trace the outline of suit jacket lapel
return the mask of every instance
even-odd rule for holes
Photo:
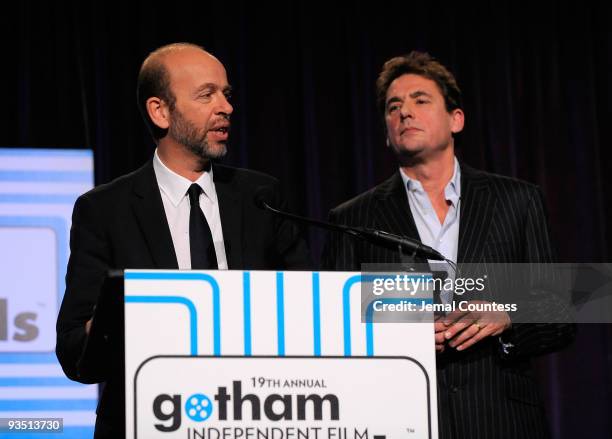
[[[461,196],[458,262],[476,262],[482,254],[495,210],[495,200],[491,193],[486,175],[462,164],[461,169]]]
[[[155,175],[151,159],[144,167],[137,171],[139,175],[135,182],[133,191],[132,204],[135,215],[143,233],[146,243],[149,249],[156,268],[178,269],[178,264],[174,247],[161,196]]]
[[[239,269],[243,267],[242,250],[242,198],[239,192],[232,188],[232,170],[222,166],[214,165],[213,170],[214,183],[218,201],[224,241],[228,265],[228,269]]]
[[[376,190],[377,205],[375,206],[374,213],[375,222],[374,226],[388,232],[415,239],[420,239],[418,231],[410,209],[406,192],[402,179],[398,171],[390,178],[379,186]]]

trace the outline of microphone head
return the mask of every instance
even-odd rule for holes
[[[273,197],[273,190],[271,186],[261,186],[255,191],[254,198],[254,203],[258,208],[266,210],[267,206],[269,206]]]

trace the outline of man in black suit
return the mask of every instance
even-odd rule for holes
[[[454,135],[462,130],[464,121],[460,90],[452,74],[442,65],[426,53],[414,52],[386,61],[377,81],[378,104],[385,123],[388,144],[398,160],[399,170],[383,183],[332,210],[329,216],[334,223],[379,229],[417,239],[434,248],[452,261],[462,263],[547,263],[553,260],[542,196],[538,188],[532,184],[472,169],[455,158]],[[537,325],[512,322],[505,311],[463,312],[457,309],[434,323],[437,356],[440,438],[540,438],[548,436],[545,418],[530,364],[530,358],[565,346],[573,339],[574,327],[569,324],[547,324]],[[398,252],[357,241],[351,237],[331,234],[324,253],[324,266],[338,270],[360,270],[363,263],[400,263]]]
[[[309,253],[295,226],[258,209],[253,200],[259,187],[267,187],[266,192],[279,206],[283,205],[277,180],[262,173],[219,165],[211,161],[225,155],[233,108],[229,101],[231,91],[223,65],[211,54],[192,44],[180,43],[162,47],[150,54],[141,67],[138,80],[138,104],[157,145],[154,157],[138,170],[80,196],[74,207],[70,244],[71,254],[66,275],[66,290],[57,323],[57,356],[68,378],[86,383],[107,381],[97,412],[96,437],[120,438],[124,436],[123,381],[120,370],[112,369],[110,364],[95,376],[86,376],[78,366],[90,332],[92,318],[104,279],[109,269],[138,268],[179,269],[310,269]]]

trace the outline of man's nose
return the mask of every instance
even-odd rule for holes
[[[409,103],[405,102],[404,102],[400,108],[400,116],[402,120],[407,119],[405,118],[410,118],[414,117],[413,108]]]
[[[222,96],[218,112],[222,114],[231,115],[233,111],[233,107],[226,96],[222,94]]]

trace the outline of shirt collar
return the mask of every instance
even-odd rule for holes
[[[445,188],[445,199],[451,201],[452,205],[456,205],[461,196],[461,170],[456,156],[454,159],[454,170],[453,175]],[[424,192],[421,182],[416,179],[409,178],[400,168],[400,174],[405,186],[408,191]]]
[[[177,207],[186,196],[188,190],[192,183],[198,184],[202,189],[205,195],[215,204],[217,200],[213,179],[213,171],[211,167],[209,172],[205,172],[194,182],[193,182],[169,169],[161,160],[156,149],[154,154],[153,165],[155,173],[160,190],[164,192],[173,205]]]

